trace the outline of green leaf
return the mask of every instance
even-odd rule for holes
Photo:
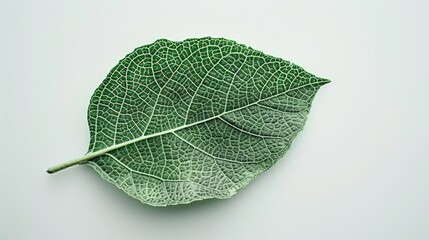
[[[296,135],[303,127],[313,99],[319,87],[330,81],[312,75],[293,63],[274,57],[227,39],[207,37],[176,42],[163,39],[136,49],[117,64],[97,89],[91,99],[88,111],[88,119],[91,137],[89,151],[84,157],[50,168],[47,172],[52,173],[79,163],[85,163],[91,166],[106,180],[142,202],[154,206],[162,206],[188,203],[198,200],[214,198],[229,198],[261,173],[268,169],[285,154]]]

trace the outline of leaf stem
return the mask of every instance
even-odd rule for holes
[[[50,174],[51,174],[62,170],[75,165],[84,163],[90,160],[91,159],[101,155],[105,153],[95,152],[93,153],[89,153],[82,157],[77,159],[71,160],[67,162],[51,167],[46,171]]]

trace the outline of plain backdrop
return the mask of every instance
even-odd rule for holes
[[[161,1],[36,1],[2,0],[0,8],[1,119],[0,212],[0,239],[318,239],[415,239],[422,240],[429,239],[429,108],[428,104],[429,6],[427,1],[404,0],[400,1],[230,1]],[[86,112],[91,95],[113,66],[133,49],[161,38],[176,40],[202,36],[225,37],[293,62],[319,76],[331,79],[332,83],[322,87],[316,96],[307,124],[283,159],[229,200],[209,200],[176,207],[156,208],[141,204],[102,179],[88,166],[77,166],[53,175],[45,173],[48,167],[86,154],[89,139]]]

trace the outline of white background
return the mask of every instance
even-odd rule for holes
[[[429,239],[429,133],[428,68],[429,18],[427,1],[354,1],[168,1],[15,1],[1,1],[0,14],[1,105],[0,226],[0,239],[291,239]],[[331,79],[332,83],[322,87],[315,99],[307,124],[283,159],[229,200],[209,200],[182,206],[158,208],[143,205],[103,180],[87,166],[77,166],[53,175],[45,173],[48,167],[83,155],[87,150],[89,135],[86,120],[86,110],[92,93],[115,64],[134,48],[161,38],[176,40],[202,36],[225,37],[293,62],[319,76]]]

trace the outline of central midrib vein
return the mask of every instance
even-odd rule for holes
[[[170,133],[196,125],[215,119],[229,113],[243,109],[259,103],[259,102],[267,100],[296,90],[309,86],[318,85],[323,84],[328,82],[328,80],[325,80],[317,82],[309,83],[299,86],[295,88],[289,89],[284,92],[276,94],[272,96],[262,99],[250,104],[237,108],[224,112],[221,114],[199,121],[190,124],[186,124],[179,127],[153,134],[142,136],[138,138],[118,144],[113,145],[109,147],[93,152],[90,152],[84,156],[66,163],[70,164],[69,166],[86,162],[94,158],[102,155],[116,149],[138,142],[147,139],[163,135]]]

